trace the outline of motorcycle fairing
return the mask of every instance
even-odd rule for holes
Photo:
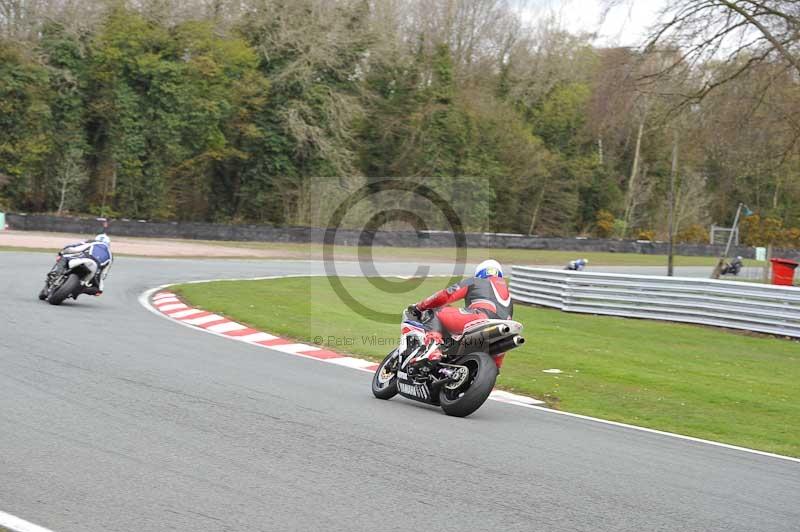
[[[408,375],[405,371],[397,371],[398,393],[404,397],[421,402],[434,405],[438,404],[438,399],[433,397],[430,388],[426,382],[416,382],[410,379]]]
[[[75,270],[75,269],[85,265],[87,266],[87,272],[82,279],[83,285],[91,281],[93,276],[91,269],[88,268],[88,264],[93,264],[96,262],[92,259],[88,258],[71,258],[68,262],[68,269],[71,270]]]
[[[424,325],[418,322],[409,320],[403,320],[401,327],[401,336],[398,350],[401,354],[408,350],[408,340],[410,337],[414,337],[418,338],[420,344],[424,343],[425,333]]]

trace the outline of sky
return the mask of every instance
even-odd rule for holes
[[[558,17],[565,28],[574,32],[597,32],[596,44],[603,45],[635,46],[641,43],[646,35],[648,26],[657,21],[659,11],[668,0],[632,0],[626,1],[610,10],[603,20],[604,0],[522,0],[522,15],[527,22],[531,22],[546,13],[553,13]]]

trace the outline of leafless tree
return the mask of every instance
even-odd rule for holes
[[[43,23],[50,22],[57,22],[69,31],[84,31],[92,28],[98,23],[109,4],[108,3],[89,0],[0,0],[0,37],[4,36],[18,40],[28,41],[36,38]]]
[[[394,7],[396,24],[402,39],[413,49],[422,49],[430,54],[438,44],[447,44],[453,57],[459,83],[478,83],[492,73],[496,74],[523,33],[523,27],[518,11],[528,0],[407,0],[398,3],[394,0],[375,0],[376,10],[385,11],[387,6],[377,6],[383,3]]]
[[[557,86],[563,83],[588,80],[594,70],[591,65],[593,58],[590,46],[590,34],[576,35],[564,30],[557,18],[551,15],[546,15],[534,25],[523,32],[510,48],[506,57],[510,70],[509,74],[510,96],[513,100],[532,106],[539,102]]]
[[[738,77],[759,63],[779,62],[800,76],[800,3],[796,0],[676,0],[668,3],[659,15],[659,19],[652,27],[644,46],[648,51],[666,48],[678,48],[683,52],[660,71],[649,75],[652,79],[665,72],[717,65],[721,67],[737,63],[737,68],[714,72],[707,72],[696,89],[684,95],[687,100],[697,101],[718,87]],[[632,0],[606,0],[606,10],[621,5],[630,4]]]
[[[82,165],[83,154],[81,150],[69,149],[64,155],[63,160],[60,162],[57,176],[55,181],[58,188],[59,202],[57,211],[59,215],[66,209],[69,209],[74,199],[75,194],[80,186],[88,181],[88,175]]]

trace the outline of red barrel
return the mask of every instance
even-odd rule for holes
[[[770,260],[772,264],[772,284],[777,285],[785,285],[792,286],[794,281],[794,272],[800,263],[789,259],[778,258],[774,258]]]

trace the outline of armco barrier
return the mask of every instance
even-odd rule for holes
[[[800,338],[800,289],[751,283],[671,277],[631,275],[544,269],[514,266],[512,270],[511,292],[515,301],[555,308],[572,312],[673,321],[739,329]]]

